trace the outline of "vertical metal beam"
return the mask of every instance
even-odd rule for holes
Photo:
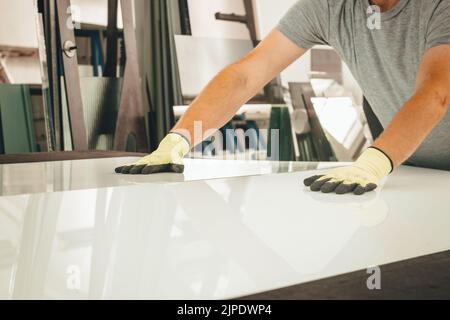
[[[181,31],[183,35],[192,35],[192,33],[190,19],[189,9],[187,0],[179,0],[179,6],[181,22]]]
[[[238,15],[233,13],[231,14],[225,14],[219,12],[215,14],[216,19],[225,21],[234,22],[245,24],[249,31],[251,39],[255,47],[259,44],[256,22],[255,11],[253,0],[243,0],[245,11],[245,15]]]
[[[51,88],[53,120],[53,137],[54,145],[53,147],[55,151],[63,151],[64,149],[63,140],[64,142],[63,135],[62,105],[61,96],[61,84],[59,71],[60,57],[59,45],[60,41],[57,34],[58,27],[57,25],[56,0],[49,0],[49,27],[50,45],[51,45],[49,53],[51,56],[49,66],[49,79],[51,73]]]
[[[70,10],[70,0],[57,0],[56,2],[60,40],[61,38],[59,50],[61,50],[64,69],[64,78],[67,95],[67,101],[70,127],[72,135],[72,143],[74,151],[84,151],[88,150],[88,143],[81,95],[80,80],[78,66],[78,60],[76,52],[76,44],[72,18]],[[55,78],[53,81],[57,81]]]
[[[36,131],[36,137],[43,135],[45,139],[39,143],[42,152],[49,152],[55,150],[54,127],[53,110],[52,86],[50,80],[50,74],[51,69],[48,65],[49,60],[48,56],[50,45],[47,40],[50,36],[48,33],[48,29],[47,25],[49,21],[46,17],[48,14],[48,10],[49,0],[38,0],[35,7],[37,16],[37,35],[39,51],[39,57],[42,81],[41,92],[41,101],[36,101],[35,111],[39,113],[39,117],[43,117],[44,126],[44,130],[40,130]]]
[[[118,151],[126,151],[127,143],[129,135],[133,135],[136,139],[137,152],[148,152],[149,146],[146,130],[141,80],[139,71],[138,58],[138,53],[136,37],[134,26],[133,4],[131,0],[121,0],[121,4],[123,20],[126,57],[123,85],[122,90],[121,101],[119,109],[115,136],[114,149]]]
[[[105,65],[104,76],[107,77],[116,77],[117,73],[118,51],[118,30],[117,26],[118,6],[118,0],[108,0],[108,15],[107,38],[106,63]]]
[[[251,39],[255,47],[259,44],[259,41],[257,32],[256,21],[254,5],[253,0],[244,0],[244,5],[246,13],[246,23],[247,27],[249,30]]]

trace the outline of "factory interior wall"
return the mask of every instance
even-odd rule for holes
[[[37,35],[33,32],[28,32],[31,30],[35,30],[36,21],[33,6],[30,5],[30,0],[0,0],[0,46],[35,48],[37,47]],[[18,25],[17,21],[21,21]]]
[[[244,14],[243,0],[188,0],[193,36],[202,37],[237,39],[249,39],[247,28],[241,24],[216,20],[214,14],[218,12]],[[35,33],[28,30],[35,30],[35,20],[32,6],[30,6],[28,0],[18,0],[14,1],[0,0],[0,33],[1,45],[9,44],[14,46],[37,47],[37,41]],[[297,0],[284,0],[282,5],[275,1],[269,0],[256,0],[255,4],[261,39],[268,34],[275,26],[288,9]],[[74,10],[74,16],[79,15],[83,23],[106,25],[107,19],[107,0],[92,1],[88,0],[72,0],[72,6],[79,7],[80,11]],[[282,73],[282,80],[285,87],[290,81],[301,82],[308,81],[308,75],[311,69],[310,52],[294,63]],[[135,0],[136,24],[141,66],[145,65],[144,54],[149,49],[144,40],[145,33],[143,19],[145,19],[144,12],[145,0]],[[349,70],[344,66],[343,70],[344,78],[344,85],[352,92],[355,97],[362,97],[360,90]],[[12,12],[20,12],[23,23],[19,26],[13,25],[18,16],[10,14]],[[122,26],[120,7],[118,25]],[[358,99],[357,103],[362,105],[362,100]],[[9,30],[17,30],[13,33]]]

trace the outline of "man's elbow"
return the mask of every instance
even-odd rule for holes
[[[438,114],[443,117],[447,114],[449,105],[450,103],[450,88],[448,88],[444,86],[436,88],[436,93],[435,93],[437,97],[436,100],[436,107],[438,110]]]
[[[450,88],[447,88],[444,92],[443,104],[443,108],[446,110],[448,110],[448,108],[450,105]]]
[[[426,104],[428,107],[432,108],[433,114],[439,121],[446,116],[450,102],[450,89],[444,86],[435,85],[430,88],[425,89],[424,95],[425,93],[427,103]]]

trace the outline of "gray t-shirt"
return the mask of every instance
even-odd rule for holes
[[[400,0],[396,7],[387,12],[381,13],[381,29],[369,28],[367,23],[369,16],[367,12],[370,5],[369,0],[300,0],[295,4],[281,21],[278,27],[280,31],[300,47],[308,49],[317,44],[325,44],[333,47],[349,67],[383,126],[387,127],[397,113],[414,94],[417,71],[424,54],[428,49],[443,44],[450,44],[450,0]],[[450,170],[450,111],[445,118],[420,147],[410,160],[412,164],[423,167]]]

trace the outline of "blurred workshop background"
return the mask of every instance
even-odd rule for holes
[[[67,153],[76,158],[76,152],[105,152],[148,153],[153,151],[209,80],[222,68],[242,57],[276,26],[281,17],[297,0],[248,0],[63,0],[56,2],[49,0],[0,0],[0,149],[3,159],[32,153],[53,154]],[[219,157],[218,149],[237,158],[264,160],[270,156],[270,129],[280,129],[280,161],[352,161],[370,144],[377,133],[377,124],[366,104],[362,93],[346,65],[330,47],[318,46],[288,68],[242,108],[232,121],[222,130],[224,142],[213,139],[196,149],[192,156]],[[257,148],[249,143],[248,128],[256,132]],[[74,24],[73,32],[66,28],[60,26]],[[210,143],[219,144],[218,148],[206,148]],[[226,129],[234,129],[233,135]]]

